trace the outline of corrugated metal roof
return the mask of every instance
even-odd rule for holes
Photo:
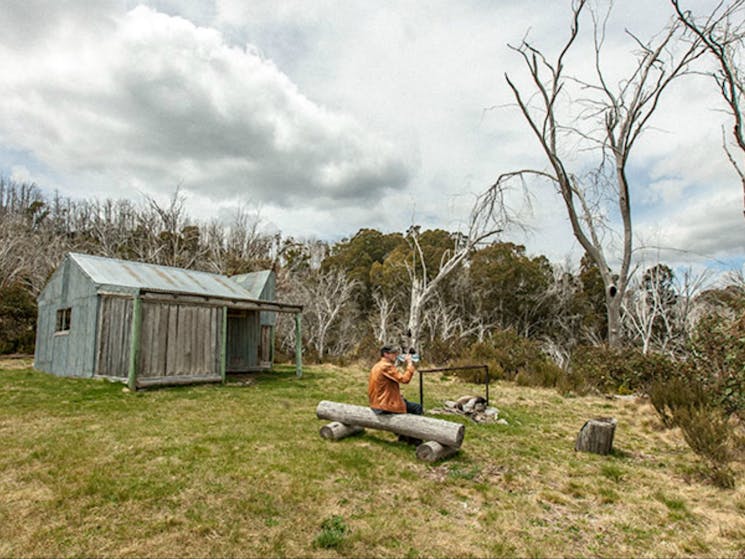
[[[99,286],[115,286],[138,289],[154,290],[166,292],[185,293],[226,298],[256,300],[259,296],[255,296],[236,282],[223,275],[152,264],[95,256],[78,253],[70,253],[69,257]]]
[[[254,299],[259,299],[272,272],[268,270],[261,271],[231,276],[230,279],[236,282],[249,292]]]

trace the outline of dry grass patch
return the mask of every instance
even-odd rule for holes
[[[290,366],[271,374],[253,375],[239,382],[126,393],[120,384],[53,377],[26,369],[4,370],[0,376],[0,431],[5,447],[0,459],[0,556],[210,557],[215,556],[315,557],[670,556],[736,557],[741,554],[745,520],[745,492],[717,490],[695,476],[698,461],[677,431],[662,431],[655,426],[655,412],[644,399],[564,398],[553,391],[501,383],[492,385],[491,400],[509,425],[477,424],[448,415],[447,419],[467,423],[462,452],[436,465],[416,461],[414,450],[390,433],[373,431],[334,443],[320,438],[314,409],[321,398],[364,405],[366,396],[366,372],[363,368],[309,367],[299,380]],[[607,456],[574,453],[574,439],[586,418],[609,415],[618,418],[614,454]],[[425,408],[439,407],[443,401],[484,389],[428,374],[425,385]],[[416,382],[405,389],[409,399],[418,399]],[[735,465],[742,480],[742,464]]]

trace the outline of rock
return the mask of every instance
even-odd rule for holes
[[[455,401],[447,400],[443,402],[444,407],[439,409],[434,409],[427,413],[449,413],[461,415],[468,417],[477,423],[481,423],[494,422],[497,418],[500,411],[496,408],[487,406],[487,401],[483,397],[469,395],[471,396],[464,396]]]

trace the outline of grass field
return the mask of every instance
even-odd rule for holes
[[[58,378],[31,370],[29,362],[0,362],[0,557],[493,557],[745,557],[745,490],[723,491],[704,483],[698,458],[686,446],[680,432],[663,430],[651,406],[644,400],[591,397],[564,398],[553,390],[524,388],[503,382],[492,384],[491,401],[509,425],[468,423],[461,453],[438,464],[417,462],[413,448],[397,441],[394,434],[374,431],[335,443],[319,438],[315,407],[321,398],[364,405],[366,394],[365,368],[308,367],[300,380],[289,366],[269,374],[233,379],[227,384],[128,392],[121,383]],[[605,457],[573,451],[574,438],[585,420],[599,415],[618,418],[614,454]],[[428,375],[425,408],[467,394],[479,394],[483,387]],[[739,481],[745,479],[743,464],[734,465]],[[415,385],[406,388],[409,399],[418,399]]]

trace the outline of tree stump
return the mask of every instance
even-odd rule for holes
[[[323,426],[320,430],[321,437],[331,440],[339,440],[349,436],[364,432],[364,428],[354,425],[348,425],[335,421]]]
[[[614,418],[601,417],[588,420],[583,426],[578,434],[575,445],[575,451],[582,451],[605,455],[611,452],[617,420]]]

